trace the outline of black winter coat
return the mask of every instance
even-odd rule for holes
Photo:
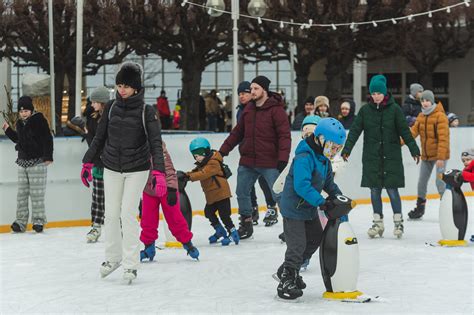
[[[338,118],[338,119],[341,123],[343,125],[344,129],[349,130],[351,127],[356,117],[355,113],[356,105],[354,101],[352,100],[346,100],[350,105],[350,111],[348,115],[348,116],[345,117],[341,115]]]
[[[116,172],[135,172],[149,170],[151,157],[153,161],[153,169],[165,173],[163,148],[162,150],[161,127],[154,106],[147,106],[144,102],[144,91],[143,89],[136,95],[123,100],[117,92],[115,101],[106,105],[95,136],[90,146],[83,159],[83,163],[92,163],[101,154],[101,159],[105,167]],[[146,132],[144,128],[143,115],[144,113]]]
[[[407,116],[415,118],[422,112],[421,108],[421,104],[420,102],[409,95],[405,100],[402,107],[402,110],[404,114],[407,119],[408,120]]]
[[[36,112],[25,121],[18,120],[16,124],[16,131],[9,127],[4,133],[16,144],[15,148],[18,152],[18,158],[26,160],[41,158],[45,161],[53,161],[53,140],[48,123],[42,113]]]

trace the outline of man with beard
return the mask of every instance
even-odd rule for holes
[[[278,175],[287,165],[291,148],[291,140],[290,127],[281,97],[277,94],[269,91],[270,80],[264,76],[258,76],[251,82],[251,90],[252,100],[246,105],[238,122],[219,150],[223,156],[227,156],[235,146],[240,145],[239,149],[241,156],[239,163],[236,192],[239,206],[240,221],[239,234],[241,239],[249,238],[253,234],[252,215],[251,190],[257,180],[261,175],[271,188]],[[278,219],[277,209],[273,209],[272,213],[266,213],[265,223],[269,222],[276,223]],[[279,196],[272,192],[274,199],[279,203]]]

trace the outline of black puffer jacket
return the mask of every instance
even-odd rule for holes
[[[16,132],[12,128],[8,128],[5,133],[12,141],[16,143],[15,149],[18,151],[18,158],[26,160],[41,158],[45,161],[53,161],[53,139],[47,121],[42,113],[36,112],[25,121],[18,120],[16,124]]]
[[[165,172],[161,135],[161,127],[154,107],[150,106],[146,106],[144,102],[144,91],[143,89],[136,95],[123,100],[117,92],[115,102],[107,104],[102,117],[99,123],[96,134],[90,146],[83,159],[83,163],[92,163],[102,151],[101,159],[105,167],[116,172],[134,172],[150,170],[150,158],[153,158],[153,169],[158,171]],[[144,128],[142,114],[145,105],[145,125],[148,135],[148,139]]]
[[[408,125],[411,126],[413,125],[416,118],[421,112],[421,102],[415,99],[410,95],[405,99],[405,100],[402,107],[402,110],[406,118]]]

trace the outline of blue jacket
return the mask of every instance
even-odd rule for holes
[[[299,220],[314,220],[317,216],[317,208],[326,201],[320,194],[323,189],[331,197],[342,194],[339,188],[334,182],[332,167],[330,161],[321,153],[322,151],[314,142],[313,137],[309,137],[300,142],[297,146],[290,170],[286,178],[284,189],[281,198],[281,213],[283,217]]]

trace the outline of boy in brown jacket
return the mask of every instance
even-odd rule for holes
[[[420,174],[418,184],[418,195],[416,207],[407,214],[412,219],[420,219],[424,214],[425,210],[427,187],[428,181],[434,166],[436,166],[436,173],[439,174],[444,172],[450,154],[449,125],[447,117],[441,103],[435,104],[433,91],[425,90],[421,96],[422,111],[418,116],[414,124],[411,128],[412,137],[416,138],[419,134],[422,148]],[[442,196],[445,190],[445,183],[436,176],[436,184],[438,192]]]
[[[225,246],[230,244],[232,239],[238,245],[240,238],[231,218],[231,207],[230,200],[231,194],[229,185],[224,173],[222,164],[223,159],[220,153],[211,149],[209,141],[201,136],[193,140],[190,144],[190,150],[196,162],[196,168],[186,174],[191,181],[200,181],[206,200],[206,205],[204,210],[206,218],[208,218],[216,232],[208,238],[210,243],[215,243],[222,237],[221,244]],[[216,214],[217,210],[225,228],[222,226]]]

